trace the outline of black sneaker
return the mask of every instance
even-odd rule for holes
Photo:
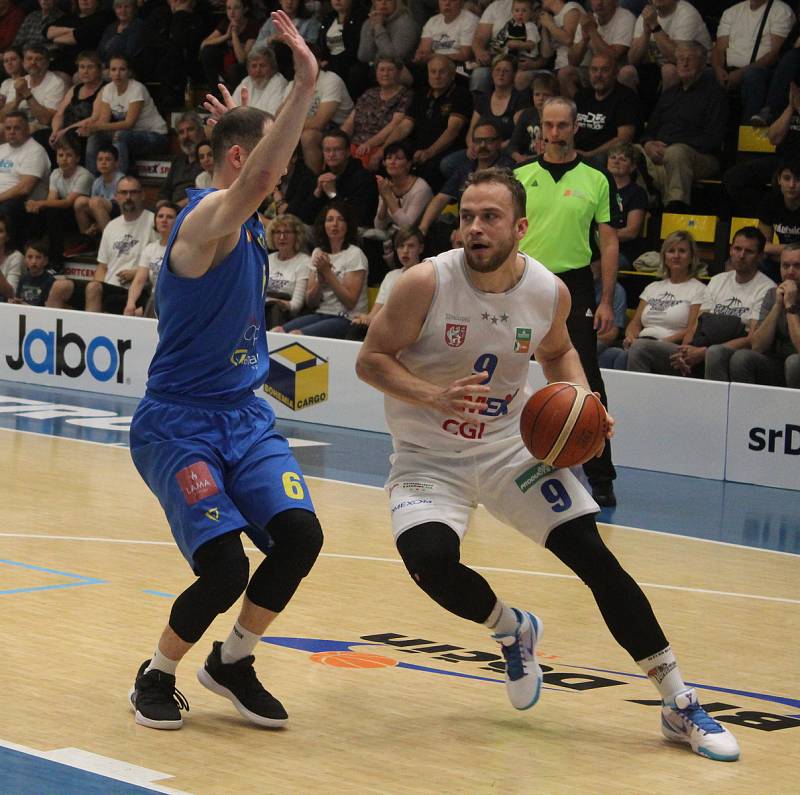
[[[156,729],[175,730],[181,728],[183,721],[180,710],[190,711],[187,700],[175,686],[176,681],[175,676],[156,669],[145,671],[151,660],[146,660],[140,667],[134,685],[129,694],[130,701],[135,713],[135,720],[138,724]]]
[[[596,483],[591,485],[592,496],[595,501],[601,508],[608,507],[613,507],[617,505],[617,502],[612,483],[608,482]]]
[[[213,692],[229,699],[241,714],[253,723],[261,726],[275,728],[284,726],[288,720],[288,715],[282,704],[269,693],[258,680],[253,665],[255,658],[252,654],[231,664],[224,664],[221,659],[222,642],[214,641],[212,650],[203,667],[198,670],[197,676],[200,683]]]

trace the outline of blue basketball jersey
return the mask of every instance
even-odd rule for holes
[[[216,189],[188,189],[189,203],[178,216],[168,240],[156,288],[159,341],[149,369],[147,391],[153,397],[190,405],[235,405],[252,398],[252,392],[266,381],[269,363],[266,337],[264,307],[267,278],[267,251],[263,227],[256,213],[242,225],[239,240],[235,247],[217,266],[210,269],[200,278],[186,278],[176,275],[169,265],[171,249],[183,222],[204,196]]]

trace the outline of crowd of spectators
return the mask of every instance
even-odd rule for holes
[[[610,221],[618,236],[620,268],[631,268],[644,247],[647,211],[691,212],[698,180],[720,179],[718,212],[756,219],[755,232],[735,237],[724,277],[728,286],[751,283],[737,267],[743,246],[763,289],[743,320],[744,335],[710,345],[693,345],[709,312],[698,291],[712,288],[695,280],[696,248],[690,236],[664,241],[659,280],[646,288],[626,332],[622,323],[602,341],[611,366],[728,378],[734,370],[718,346],[770,355],[756,329],[768,323],[782,350],[796,343],[796,244],[800,239],[800,55],[796,10],[782,0],[707,3],[682,0],[394,0],[226,0],[73,0],[0,0],[0,44],[4,74],[0,83],[0,299],[138,315],[153,313],[149,297],[169,230],[192,188],[209,188],[214,161],[198,106],[203,93],[225,85],[235,98],[276,115],[292,85],[291,58],[273,28],[268,12],[279,6],[291,16],[321,64],[315,96],[289,171],[263,206],[270,251],[267,326],[297,333],[359,338],[384,301],[398,269],[453,245],[458,200],[469,173],[488,166],[517,167],[543,155],[542,109],[547,99],[560,95],[576,103],[575,149],[583,160],[606,173],[620,211]],[[735,156],[735,133],[740,123],[762,126],[776,151],[750,159]],[[68,258],[95,253],[96,276],[85,286],[60,274]],[[169,159],[169,172],[156,190],[137,179],[137,159]],[[387,270],[391,276],[371,310],[367,305],[367,286],[378,287]],[[714,306],[742,297],[721,293]],[[750,357],[747,371],[767,372]]]

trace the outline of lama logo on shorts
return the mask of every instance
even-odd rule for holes
[[[465,341],[467,330],[467,324],[446,323],[445,334],[445,342],[450,347],[457,348],[462,346]]]
[[[206,463],[198,461],[177,472],[175,477],[188,505],[193,505],[208,497],[218,494],[220,491]]]

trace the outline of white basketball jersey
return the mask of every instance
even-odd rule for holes
[[[384,400],[387,423],[395,442],[440,451],[465,451],[518,433],[519,416],[528,395],[527,380],[530,356],[550,329],[558,302],[557,278],[540,263],[523,253],[526,266],[518,283],[506,293],[487,293],[476,289],[469,279],[463,249],[455,249],[431,258],[436,278],[435,293],[420,335],[415,342],[400,353],[399,361],[417,376],[444,387],[475,372],[487,371],[492,392],[473,396],[473,408],[466,414],[445,415],[430,408],[410,404],[387,395]]]

